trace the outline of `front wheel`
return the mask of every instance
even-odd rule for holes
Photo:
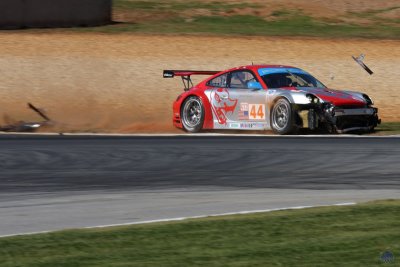
[[[186,131],[191,132],[193,133],[198,132],[202,129],[204,120],[204,108],[202,102],[198,97],[192,96],[190,97],[189,97],[183,102],[181,112],[181,118],[183,127]]]
[[[277,134],[283,135],[287,134],[294,133],[297,129],[294,124],[294,116],[292,108],[290,104],[285,98],[282,98],[277,101],[273,107],[271,114],[271,127],[273,131]]]

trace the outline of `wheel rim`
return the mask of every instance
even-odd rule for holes
[[[200,123],[202,114],[202,110],[200,101],[197,99],[189,99],[185,104],[183,111],[183,121],[185,125],[189,128],[195,128]]]
[[[286,102],[279,102],[275,105],[273,113],[273,120],[272,120],[274,128],[280,131],[287,127],[289,120],[289,116],[290,108]]]

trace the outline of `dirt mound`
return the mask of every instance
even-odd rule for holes
[[[162,79],[162,69],[226,69],[234,66],[255,63],[272,63],[298,66],[314,74],[331,88],[360,90],[368,93],[375,101],[385,121],[400,121],[398,89],[398,82],[400,70],[400,41],[360,40],[336,40],[259,37],[216,37],[124,35],[45,33],[40,34],[26,33],[1,33],[0,38],[0,50],[4,52],[0,60],[0,81],[1,117],[6,116],[7,120],[34,120],[39,118],[24,106],[28,101],[46,109],[50,117],[60,122],[59,127],[53,130],[68,131],[107,132],[176,132],[171,123],[172,103],[182,89],[181,81],[177,79]],[[351,55],[355,55],[366,53],[366,62],[376,74],[370,76],[351,59]]]

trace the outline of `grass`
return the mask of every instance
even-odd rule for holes
[[[400,122],[382,122],[376,129],[376,130],[375,134],[380,135],[395,135],[400,134]]]
[[[159,12],[162,11],[178,12],[185,11],[190,11],[193,9],[203,9],[215,11],[228,11],[233,8],[241,8],[250,7],[255,8],[259,7],[259,5],[248,3],[228,3],[221,1],[208,2],[194,1],[179,1],[173,0],[165,1],[151,0],[145,1],[141,0],[137,1],[135,0],[114,0],[114,8],[120,8],[134,10],[138,10],[142,12],[146,10],[151,10]]]
[[[260,13],[259,10],[264,7],[262,3],[254,4],[247,2],[239,2],[229,3],[221,1],[205,2],[193,0],[187,1],[171,0],[167,1],[153,0],[114,0],[114,10],[119,23],[100,27],[77,29],[81,31],[90,31],[110,33],[132,32],[136,33],[191,34],[236,35],[303,36],[328,37],[352,37],[400,39],[400,21],[395,19],[387,19],[377,16],[384,12],[396,9],[396,6],[387,9],[348,13],[334,20],[307,16],[302,10],[275,9],[268,15]],[[348,23],[344,18],[361,18],[370,22],[366,24]],[[248,14],[240,13],[245,9]],[[124,14],[122,17],[117,14]]]
[[[380,255],[386,251],[391,251],[396,258],[400,258],[400,200],[390,200],[361,204],[354,206],[326,207],[245,215],[216,217],[178,222],[160,223],[99,229],[73,230],[45,234],[0,238],[0,267],[20,266],[38,267],[97,266],[229,266],[387,266],[399,266],[398,262],[384,263],[380,261]]]
[[[93,27],[82,27],[64,30],[65,31],[112,33],[177,34],[230,35],[263,36],[294,36],[336,38],[353,38],[400,39],[400,19],[395,17],[387,17],[386,13],[400,9],[400,6],[393,6],[382,9],[378,9],[355,12],[349,12],[333,16],[322,17],[314,15],[301,9],[288,6],[283,6],[260,2],[254,3],[245,0],[232,2],[219,1],[183,0],[113,0],[114,23],[105,26]]]
[[[177,17],[160,21],[151,22],[119,23],[107,26],[88,28],[80,28],[79,31],[89,32],[118,33],[130,32],[141,33],[150,33],[175,34],[179,33],[188,34],[234,35],[265,36],[299,36],[322,37],[334,37],[347,38],[352,37],[367,38],[396,39],[400,39],[400,28],[393,26],[377,24],[373,26],[364,26],[349,24],[336,25],[314,20],[310,17],[303,15],[285,20],[270,21],[266,21],[256,16],[244,15],[238,15],[229,17],[213,16],[198,16],[190,19],[186,19]]]

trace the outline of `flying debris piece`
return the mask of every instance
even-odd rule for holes
[[[373,71],[367,66],[366,66],[364,62],[363,62],[365,58],[365,54],[361,54],[360,56],[356,58],[357,57],[352,56],[353,59],[366,71],[371,75],[373,74]]]
[[[47,122],[51,121],[50,120],[44,112],[43,110],[36,108],[33,104],[29,103],[28,102],[28,107],[34,111],[38,114]]]
[[[34,111],[40,116],[44,119],[44,121],[36,122],[31,122],[19,121],[8,125],[0,126],[0,131],[9,132],[34,132],[43,126],[49,126],[53,125],[53,124],[49,117],[45,114],[43,110],[39,109],[32,104],[28,102],[28,107]]]

